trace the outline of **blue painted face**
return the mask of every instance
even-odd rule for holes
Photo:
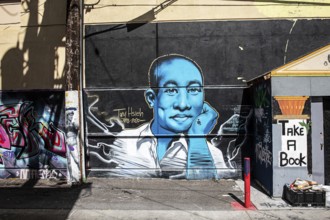
[[[155,70],[157,74],[159,90],[154,100],[154,126],[157,126],[157,134],[176,133],[183,133],[188,130],[197,116],[200,115],[202,110],[204,101],[203,82],[202,76],[198,68],[191,62],[182,58],[174,58],[173,60],[163,63]]]

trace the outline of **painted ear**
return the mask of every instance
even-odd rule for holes
[[[147,102],[149,107],[152,108],[153,108],[155,104],[156,95],[154,91],[154,90],[151,89],[147,89],[145,93],[145,98]]]

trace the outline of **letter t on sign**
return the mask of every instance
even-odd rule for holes
[[[280,120],[278,121],[281,125],[282,123],[282,135],[286,135],[286,133],[285,124],[289,122],[288,120]]]

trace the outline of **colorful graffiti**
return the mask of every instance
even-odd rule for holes
[[[214,128],[217,123],[219,115],[215,108],[205,100],[204,77],[201,69],[197,63],[191,59],[182,55],[172,54],[159,57],[151,63],[149,71],[149,86],[144,93],[145,100],[152,112],[153,117],[146,122],[144,111],[140,108],[128,107],[112,109],[114,115],[109,118],[110,125],[99,120],[97,115],[93,114],[99,99],[96,95],[88,108],[87,120],[93,125],[102,130],[103,135],[112,136],[105,141],[87,141],[87,153],[92,160],[97,160],[107,167],[107,175],[113,176],[138,177],[162,177],[175,179],[180,178],[193,179],[218,178],[228,178],[237,176],[239,168],[234,160],[240,160],[240,150],[247,140],[247,130],[248,122],[253,113],[250,109],[246,115],[240,115],[240,107],[236,108],[234,114],[222,124],[216,133]],[[220,149],[226,135],[233,136],[224,152]],[[136,124],[141,124],[134,128],[125,128],[125,124]],[[120,127],[122,131],[116,132],[112,131],[112,127]],[[238,134],[244,138],[237,138]]]
[[[0,105],[0,178],[35,178],[39,179],[52,178],[66,178],[66,170],[67,166],[66,153],[66,142],[65,133],[54,125],[52,118],[55,113],[45,109],[40,113],[40,109],[35,109],[34,103],[30,101],[24,101],[12,104],[4,104]]]

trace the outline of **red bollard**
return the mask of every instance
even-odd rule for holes
[[[250,195],[250,158],[246,157],[244,159],[244,181],[245,199],[245,208],[249,208],[251,206]]]

